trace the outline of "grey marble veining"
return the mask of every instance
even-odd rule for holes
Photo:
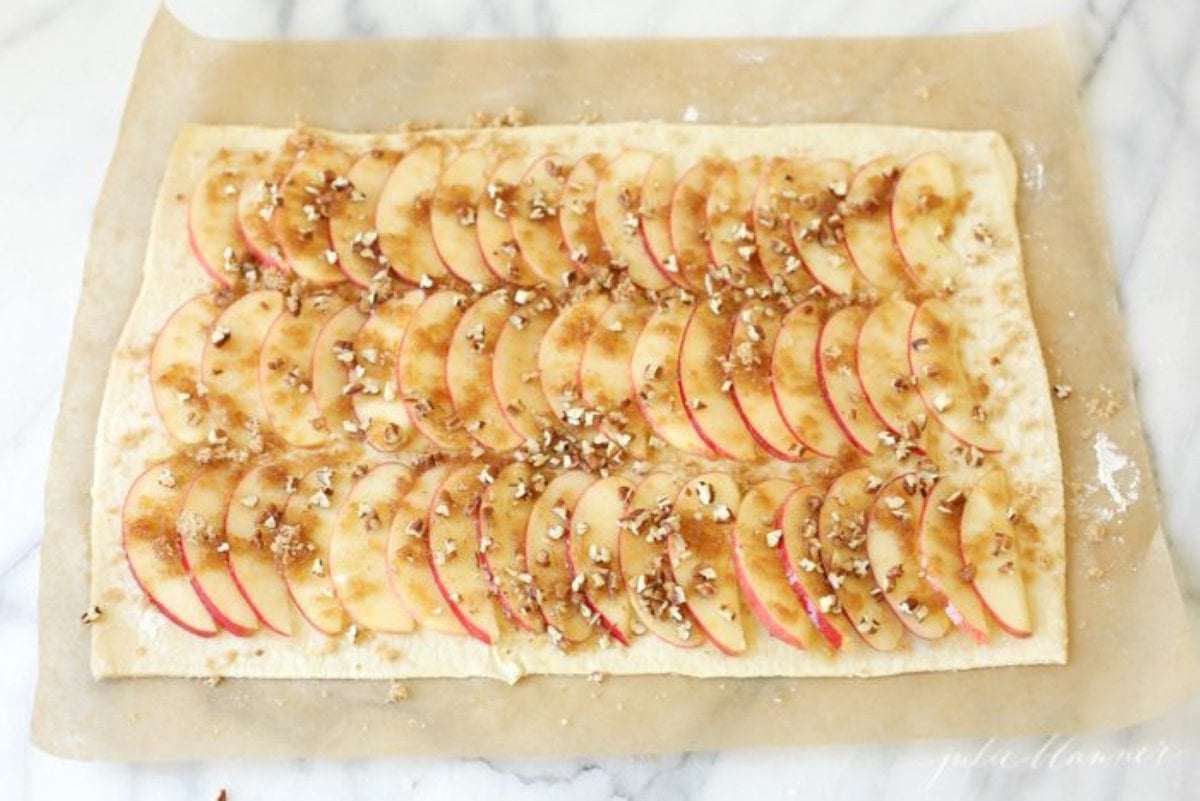
[[[155,11],[155,0],[12,0],[0,5],[0,145],[8,187],[0,196],[0,265],[7,290],[0,294],[0,373],[8,377],[0,398],[0,507],[10,511],[0,542],[0,770],[7,797],[117,799],[209,799],[227,787],[231,798],[434,798],[455,797],[587,799],[614,798],[1013,798],[1191,798],[1200,784],[1200,698],[1147,725],[1090,737],[782,750],[595,760],[396,760],[369,762],[225,763],[137,767],[72,763],[38,753],[28,746],[27,729],[36,659],[36,593],[41,490],[90,219],[144,31]],[[393,36],[715,36],[916,34],[1009,28],[1061,20],[1069,33],[1102,184],[1142,411],[1154,453],[1169,540],[1194,622],[1200,615],[1200,414],[1200,347],[1195,340],[1200,309],[1200,46],[1200,4],[1192,0],[1017,0],[1005,2],[849,0],[809,3],[769,0],[695,3],[688,0],[610,0],[599,4],[564,0],[444,0],[400,4],[383,0],[174,0],[172,9],[201,33],[231,37],[338,38]]]

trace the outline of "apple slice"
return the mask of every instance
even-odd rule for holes
[[[225,437],[238,446],[254,444],[260,430],[266,427],[268,418],[258,386],[258,369],[260,352],[267,333],[284,306],[282,293],[271,290],[260,290],[247,293],[228,305],[215,320],[204,345],[201,364],[201,374],[208,401],[212,426],[209,436],[215,444],[221,444]]]
[[[857,341],[857,367],[864,394],[873,411],[893,434],[912,444],[920,446],[928,419],[924,404],[915,388],[909,361],[906,331],[910,330],[916,306],[898,297],[881,303],[872,309],[863,322]]]
[[[618,555],[622,576],[631,604],[641,626],[666,642],[681,648],[697,647],[704,642],[703,632],[697,630],[694,620],[686,605],[683,590],[674,578],[667,550],[668,535],[679,527],[679,519],[674,510],[674,502],[680,488],[679,482],[669,473],[657,472],[645,476],[634,488],[621,518]]]
[[[792,482],[780,479],[771,479],[756,485],[746,493],[738,510],[733,539],[733,555],[739,583],[749,606],[757,618],[772,636],[796,648],[810,648],[820,636],[799,594],[792,589],[786,570],[786,558],[782,557],[783,531],[777,525],[778,513],[785,500],[796,488]]]
[[[269,549],[279,564],[293,602],[306,621],[316,630],[331,636],[342,632],[349,622],[335,592],[329,572],[329,547],[335,531],[337,512],[344,503],[353,482],[350,468],[335,468],[325,465],[313,469],[297,482],[289,481],[284,489],[288,496],[280,522],[270,530]]]
[[[607,160],[599,154],[590,154],[578,160],[571,169],[563,186],[558,217],[564,242],[568,250],[568,256],[572,262],[588,269],[594,269],[606,263],[604,242],[597,224],[594,209],[596,189],[600,176],[607,168]]]
[[[219,626],[238,636],[248,636],[259,628],[257,616],[242,594],[232,576],[227,555],[230,547],[225,533],[224,522],[233,490],[239,480],[239,469],[223,465],[200,472],[186,491],[176,524],[182,558],[197,594]]]
[[[962,191],[954,165],[944,153],[930,152],[916,157],[902,169],[893,188],[890,213],[892,235],[910,275],[917,284],[932,289],[941,288],[947,280],[953,281],[962,269],[961,260],[947,243],[954,229]]]
[[[708,304],[694,306],[682,340],[679,358],[680,388],[685,409],[694,427],[708,447],[723,457],[741,461],[754,461],[762,455],[751,432],[739,412],[732,395],[727,355],[731,349],[733,321],[714,313]]]
[[[351,396],[342,392],[348,386],[348,371],[354,359],[354,340],[368,318],[352,303],[332,315],[320,329],[314,341],[310,371],[313,397],[329,431],[333,434],[341,434],[359,431]]]
[[[989,638],[987,617],[972,584],[977,569],[967,568],[960,545],[960,532],[964,503],[963,492],[944,479],[937,482],[928,493],[921,511],[917,540],[921,566],[929,583],[944,599],[945,611],[951,621],[964,633],[977,643],[985,644]]]
[[[860,468],[843,474],[828,488],[819,512],[818,525],[821,561],[830,584],[834,589],[841,607],[862,639],[873,648],[880,651],[892,651],[899,647],[903,638],[904,628],[885,600],[883,592],[874,579],[865,546],[868,514],[873,501],[873,479],[868,468]]]
[[[1007,480],[1002,470],[993,469],[986,472],[971,491],[963,508],[960,533],[962,559],[983,606],[1006,632],[1019,638],[1032,635],[1032,623],[1022,569]]]
[[[588,473],[577,469],[560,474],[546,486],[545,490],[532,504],[526,530],[526,560],[537,600],[547,623],[547,632],[553,644],[566,646],[586,641],[592,634],[593,615],[585,599],[581,581],[577,586],[573,579],[567,552],[567,544],[570,517],[581,495],[596,479]]]
[[[476,210],[475,228],[479,249],[489,269],[503,282],[526,286],[537,285],[542,279],[531,268],[520,251],[513,236],[510,220],[513,213],[512,201],[526,168],[525,160],[517,158],[509,158],[499,164],[489,178]]]
[[[532,164],[514,189],[509,217],[514,240],[531,269],[548,283],[561,286],[569,280],[566,276],[575,270],[575,266],[569,257],[558,218],[565,176],[563,164],[557,156],[543,156]]]
[[[222,150],[207,167],[197,183],[188,205],[188,231],[191,248],[199,264],[213,281],[224,287],[232,287],[237,279],[239,262],[245,246],[238,224],[237,216],[238,198],[246,178],[247,155]]]
[[[388,578],[387,544],[391,527],[400,499],[413,482],[412,471],[404,465],[393,462],[385,462],[372,468],[354,483],[336,516],[329,548],[329,568],[335,591],[344,609],[360,627],[380,632],[401,633],[412,631],[414,627],[413,615],[392,590]]]
[[[684,485],[676,499],[674,511],[678,518],[678,527],[668,534],[668,551],[674,578],[684,592],[686,605],[697,625],[721,652],[730,655],[742,653],[747,648],[736,568],[731,552],[732,534],[742,495],[737,483],[729,474],[713,472],[696,477]]]
[[[684,284],[698,291],[703,289],[710,265],[709,245],[710,233],[706,214],[707,200],[712,188],[725,169],[726,162],[716,159],[704,159],[693,166],[682,175],[676,185],[672,196],[669,223],[672,247],[677,261],[678,272]]]
[[[812,287],[812,281],[803,264],[792,238],[790,224],[798,196],[796,192],[800,174],[807,164],[803,160],[778,158],[772,160],[757,188],[754,203],[753,225],[757,254],[764,271],[773,284],[795,293],[807,291]]]
[[[642,414],[658,436],[672,446],[685,452],[713,459],[715,454],[691,423],[680,386],[680,355],[683,336],[693,307],[674,298],[660,306],[649,319],[641,333],[634,348],[630,365],[635,397]]]
[[[535,595],[533,580],[526,559],[526,531],[536,493],[534,471],[525,462],[512,462],[495,475],[487,474],[491,480],[485,484],[478,516],[479,546],[482,564],[497,592],[497,597],[504,612],[519,628],[534,632],[544,632],[546,623]]]
[[[185,493],[188,466],[184,464],[165,463],[152,466],[133,481],[122,508],[122,543],[128,565],[136,582],[153,605],[172,622],[190,633],[203,637],[211,637],[217,634],[218,626],[193,587],[180,553],[176,523]]]
[[[252,469],[243,476],[232,492],[224,522],[227,541],[230,572],[238,588],[264,626],[283,636],[292,635],[291,601],[286,584],[275,557],[270,548],[271,539],[280,522],[287,499],[286,489],[290,479],[290,465],[284,462],[268,462]]]
[[[544,430],[554,426],[555,417],[543,391],[537,373],[537,355],[543,338],[555,318],[555,304],[546,296],[534,296],[522,304],[518,304],[497,338],[492,370],[493,388],[509,425],[526,440],[540,439]]]
[[[930,412],[954,438],[981,451],[994,452],[1002,450],[1003,444],[987,425],[985,411],[974,381],[967,374],[960,357],[959,345],[964,327],[960,317],[953,308],[943,301],[932,299],[921,303],[914,314],[909,336],[909,362],[921,397]]]
[[[209,414],[207,397],[199,392],[203,344],[220,312],[215,297],[210,294],[201,294],[184,303],[167,319],[156,338],[150,356],[149,365],[151,393],[157,414],[170,435],[183,444],[192,445],[202,442],[209,431]]]
[[[361,287],[369,286],[373,276],[389,267],[386,258],[382,258],[375,222],[377,208],[382,189],[401,155],[397,152],[378,149],[372,149],[357,159],[345,174],[350,184],[349,191],[337,194],[329,210],[329,229],[333,249],[337,255],[339,267],[350,281]]]
[[[946,634],[952,625],[943,608],[943,601],[924,578],[917,543],[917,527],[921,511],[921,500],[917,494],[919,486],[916,475],[910,473],[895,478],[883,485],[876,494],[868,519],[866,538],[867,554],[875,581],[903,625],[915,635],[927,639],[938,639]]]
[[[385,563],[388,582],[401,603],[422,627],[448,634],[465,635],[466,631],[451,610],[448,603],[439,590],[433,574],[427,535],[427,516],[436,492],[452,470],[452,465],[442,464],[427,469],[418,476],[399,499],[387,538]]]
[[[886,293],[902,291],[908,286],[908,277],[904,262],[893,240],[891,226],[891,212],[892,190],[899,171],[891,156],[882,156],[867,163],[856,171],[847,191],[843,224],[846,249],[858,270],[871,285]]]
[[[279,187],[282,175],[277,172],[282,159],[275,160],[263,152],[252,156],[252,162],[248,164],[238,197],[236,214],[239,230],[248,251],[262,266],[286,272],[283,253],[274,238],[271,221],[280,200]]]
[[[345,281],[345,276],[338,266],[338,260],[329,232],[329,212],[338,202],[338,196],[348,191],[349,183],[345,176],[353,163],[352,157],[340,149],[326,144],[318,144],[301,152],[279,186],[278,205],[271,219],[272,232],[287,265],[296,275],[317,286],[327,286]]]
[[[447,273],[435,247],[430,225],[431,206],[441,172],[443,149],[437,142],[425,141],[408,152],[397,162],[380,191],[375,218],[379,250],[387,259],[392,270],[404,280],[417,284],[445,277]]]
[[[821,330],[818,342],[817,371],[822,393],[843,432],[852,444],[865,454],[873,454],[878,447],[884,426],[867,401],[859,376],[857,361],[857,344],[859,333],[868,312],[863,306],[848,306],[836,312],[827,319]]]
[[[596,328],[611,303],[603,293],[585,296],[563,309],[549,327],[541,341],[537,356],[537,367],[542,388],[551,407],[559,420],[573,426],[583,425],[580,383],[580,369],[589,336]]]
[[[496,451],[509,451],[519,446],[523,440],[508,424],[491,381],[493,358],[498,338],[514,309],[509,291],[500,289],[481,297],[466,309],[452,334],[446,359],[446,381],[455,412],[467,433],[483,447]]]
[[[479,464],[470,464],[452,471],[436,492],[427,517],[428,540],[435,581],[453,613],[471,636],[487,644],[494,644],[499,636],[499,620],[492,598],[493,588],[480,564],[477,525],[477,515],[483,485],[478,477],[483,466]]]
[[[346,306],[345,302],[335,295],[320,293],[305,297],[297,314],[280,313],[265,335],[259,361],[259,389],[266,414],[272,429],[290,444],[303,448],[320,447],[330,439],[330,431],[314,396],[311,369],[317,337],[329,318]]]
[[[363,434],[369,445],[379,451],[392,452],[403,448],[418,437],[414,422],[401,399],[402,384],[397,378],[397,364],[406,332],[417,310],[427,300],[423,290],[410,290],[376,306],[353,338],[353,345],[348,350],[345,339],[334,343],[335,355],[344,361],[348,373],[341,391],[350,397],[357,421],[352,429]]]
[[[618,561],[621,516],[616,510],[623,510],[635,486],[622,476],[609,476],[593,482],[579,497],[571,517],[567,540],[567,554],[573,585],[579,583],[594,616],[611,636],[624,645],[629,645],[632,637],[632,608],[621,579]]]
[[[794,490],[779,507],[776,525],[782,536],[780,556],[783,562],[785,575],[792,590],[801,600],[810,619],[817,630],[834,651],[840,651],[848,639],[854,637],[853,629],[844,614],[836,592],[830,584],[822,566],[821,543],[819,536],[819,512],[824,496],[819,487],[805,486]]]
[[[477,284],[487,287],[495,285],[499,278],[488,267],[480,250],[476,230],[477,208],[484,194],[490,169],[488,156],[481,149],[471,148],[463,151],[447,164],[440,177],[430,212],[430,224],[433,240],[439,256],[448,271],[469,284]]]
[[[418,430],[439,447],[451,450],[465,450],[470,445],[470,439],[463,427],[463,423],[454,410],[448,385],[446,367],[452,336],[466,309],[466,296],[454,291],[440,291],[431,295],[414,311],[405,331],[396,362],[400,393],[406,409]]]
[[[765,172],[763,160],[758,157],[750,157],[726,166],[712,186],[705,205],[710,259],[714,265],[729,266],[736,286],[752,276],[761,277],[762,269],[758,256],[753,221],[756,191]]]
[[[854,288],[857,272],[844,246],[840,212],[852,175],[852,168],[847,162],[839,160],[824,160],[808,163],[796,173],[795,190],[798,201],[791,205],[790,229],[793,241],[807,270],[813,279],[831,293],[844,296],[850,294]]]
[[[594,207],[597,225],[613,264],[625,268],[635,283],[647,290],[660,290],[670,285],[667,277],[659,270],[650,254],[642,237],[640,212],[643,183],[654,160],[654,155],[644,151],[626,150],[610,163],[601,175],[597,184]]]
[[[675,160],[669,155],[656,155],[649,166],[642,184],[640,213],[642,235],[645,247],[659,271],[672,282],[681,286],[685,285],[680,273],[671,238],[670,219],[671,204],[676,184]]]
[[[646,458],[652,431],[637,406],[629,367],[637,341],[652,313],[649,307],[631,300],[615,303],[605,312],[588,338],[580,364],[579,377],[581,397],[585,406],[601,414],[601,429],[619,445],[637,458]]]
[[[735,321],[727,353],[726,363],[729,368],[727,378],[731,383],[729,395],[737,411],[760,447],[774,458],[795,461],[802,458],[804,449],[788,427],[775,401],[770,376],[771,353],[780,327],[781,313],[774,307],[763,302],[751,301],[741,309]]]
[[[817,345],[821,328],[819,313],[813,304],[805,303],[795,307],[783,317],[772,349],[770,379],[777,406],[790,431],[805,448],[823,456],[832,456],[842,449],[845,439],[836,418],[821,393],[817,364]]]

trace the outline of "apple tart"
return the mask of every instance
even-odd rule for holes
[[[1021,269],[1014,161],[999,134],[853,125],[744,127],[640,124],[421,131],[374,135],[225,126],[187,126],[171,152],[150,233],[143,284],[113,358],[97,436],[92,523],[92,667],[95,675],[376,678],[675,673],[696,676],[860,676],[1065,661],[1066,639],[1063,484],[1051,396]]]

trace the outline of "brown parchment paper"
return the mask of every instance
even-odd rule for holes
[[[47,486],[40,605],[40,669],[33,726],[34,743],[59,755],[139,761],[236,757],[360,757],[405,754],[476,755],[564,755],[1082,731],[1134,723],[1163,710],[1197,684],[1197,661],[1162,533],[1154,483],[1133,398],[1131,373],[1081,120],[1061,35],[1053,29],[963,37],[867,40],[521,41],[385,41],[310,43],[225,43],[198,38],[162,10],[147,36],[111,166],[98,203]],[[337,130],[383,130],[409,119],[460,125],[478,110],[499,111],[510,104],[527,110],[534,122],[571,122],[593,113],[604,119],[761,123],[847,121],[998,130],[1006,136],[1023,171],[1018,210],[1032,304],[1052,379],[1071,383],[1076,393],[1057,408],[1068,492],[1070,659],[1068,666],[1019,667],[870,679],[690,679],[670,676],[610,678],[599,684],[569,677],[533,677],[511,687],[491,680],[410,680],[410,699],[386,705],[386,682],[230,680],[212,688],[199,681],[152,678],[95,682],[88,669],[88,635],[78,619],[87,602],[89,497],[97,410],[112,349],[137,291],[154,199],[172,141],[184,122],[289,125],[297,120]],[[1128,460],[1115,475],[1099,450]]]

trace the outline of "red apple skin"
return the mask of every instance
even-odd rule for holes
[[[589,597],[585,586],[585,597],[589,606],[598,617],[606,632],[624,646],[630,646],[630,639],[618,623],[605,616]],[[580,574],[580,566],[576,564],[573,554],[575,550],[568,545],[566,549],[566,557],[569,570],[573,579]],[[572,512],[571,519],[568,526],[568,538],[574,537],[577,512]],[[601,479],[592,484],[589,490],[596,488],[599,483],[610,479]],[[632,493],[633,487],[632,483],[626,481],[627,492]],[[613,563],[618,562],[618,553],[614,551],[612,558]],[[627,591],[622,586],[619,591],[623,594]],[[635,614],[630,607],[630,618]],[[620,571],[618,563],[616,569],[619,577]],[[619,535],[617,541],[618,547],[620,540]]]
[[[918,527],[918,541],[921,561],[929,583],[936,591],[947,597],[945,611],[955,626],[977,644],[984,645],[988,642],[989,636],[986,626],[980,627],[971,618],[976,616],[957,607],[949,596],[948,587],[941,582],[930,565],[927,525],[932,514],[941,514],[936,511],[944,481],[939,481],[926,497]],[[979,601],[973,585],[967,584],[966,588],[970,593],[970,597],[979,603],[980,617],[983,613],[982,602]],[[958,557],[961,565],[961,547],[954,549],[954,555]]]
[[[987,595],[983,590],[978,575],[972,583],[982,605],[992,620],[1004,631],[1013,637],[1026,638],[1032,636],[1032,625],[1025,628],[1015,626],[990,604]],[[960,530],[960,553],[964,564],[975,564],[976,562],[968,552],[968,545],[965,539],[965,523],[966,517],[964,508],[964,519],[963,526]],[[995,476],[985,475],[976,486],[972,494],[985,491],[985,484],[989,490]],[[1032,624],[1032,617],[1026,609],[1026,613],[1030,618]],[[1019,565],[1016,574],[1020,575]]]
[[[810,618],[820,634],[835,651],[839,651],[843,648],[850,626],[844,615],[838,614],[827,615],[819,608],[819,599],[811,596],[797,572],[795,567],[805,555],[796,552],[792,547],[795,543],[795,538],[785,536],[779,552],[784,565],[785,573],[793,590],[801,599]],[[789,509],[792,505],[806,506],[810,496],[822,497],[823,493],[819,488],[806,486],[794,490],[784,501],[780,507],[775,525],[785,530],[788,523]],[[828,583],[817,557],[818,569],[829,593],[833,593],[832,587],[828,587]]]
[[[225,275],[210,264],[204,257],[195,236],[190,213],[188,223],[188,237],[190,249],[199,265],[207,276],[222,288],[230,288],[234,285],[232,279]]]
[[[255,593],[245,582],[238,572],[236,560],[232,556],[232,551],[229,560],[230,574],[239,591],[255,613],[261,623],[268,629],[281,636],[290,637],[292,632],[272,620],[270,615],[266,614],[260,604],[256,602]],[[231,498],[230,509],[240,495],[240,491],[247,480],[255,471],[252,470],[242,477],[234,491]],[[261,466],[256,470],[286,471],[287,467],[283,462]],[[278,576],[280,589],[291,606],[286,583],[281,572]],[[230,513],[227,509],[225,520],[227,531],[229,528]],[[280,514],[282,514],[282,506],[280,506]],[[286,625],[290,626],[290,620]]]
[[[832,324],[840,323],[842,315],[854,315],[857,319],[857,328],[860,333],[866,313],[861,307],[848,307],[837,312],[826,321],[821,330],[817,343],[816,362],[818,379],[823,397],[843,435],[855,448],[864,454],[871,455],[877,450],[878,441],[865,441],[846,418],[846,411],[838,402],[830,385],[825,353]],[[857,362],[856,356],[849,356],[855,360],[850,376],[857,387],[857,391],[864,399],[864,403],[858,408],[874,416],[874,421],[880,430],[887,428],[874,412],[858,377]],[[854,338],[857,343],[858,334]]]

